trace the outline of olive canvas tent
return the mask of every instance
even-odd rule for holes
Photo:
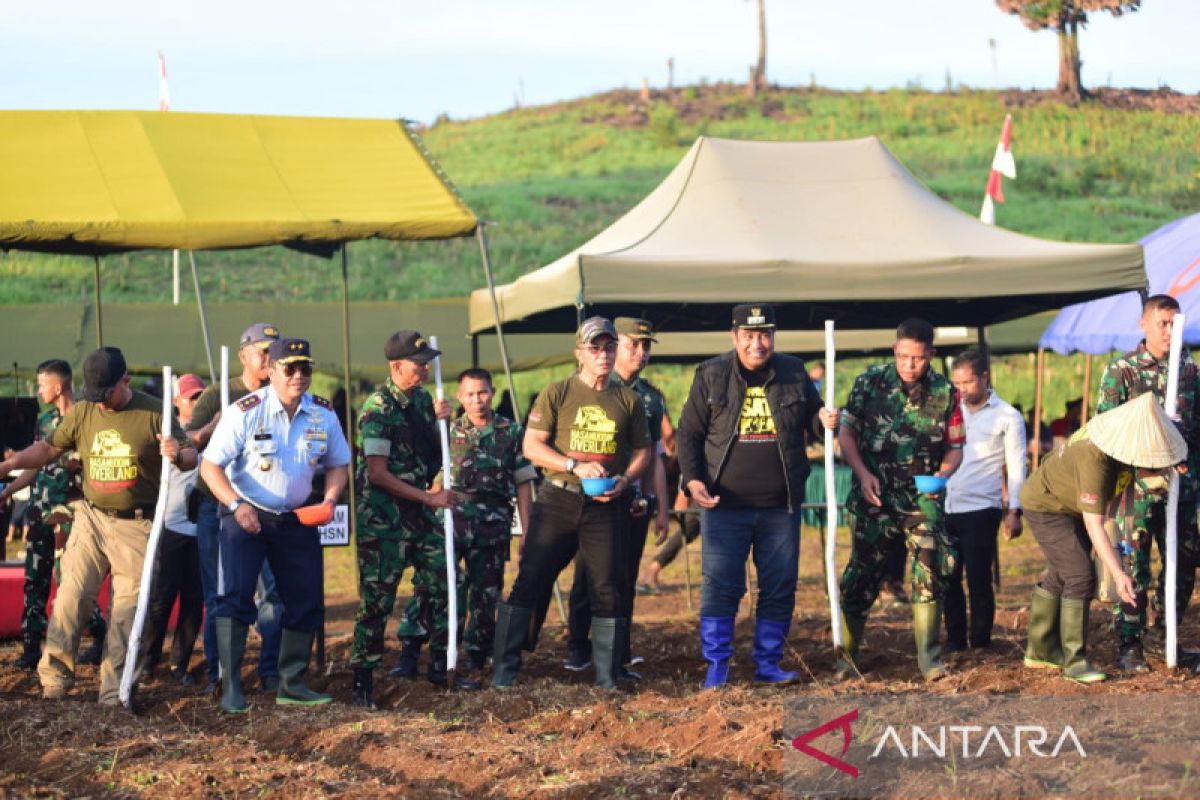
[[[630,211],[584,245],[545,267],[497,288],[496,313],[486,290],[471,295],[470,322],[472,334],[493,328],[498,319],[509,332],[572,330],[583,314],[632,315],[652,319],[663,331],[728,329],[730,304],[760,300],[775,303],[780,329],[812,329],[831,318],[843,329],[892,327],[907,316],[920,315],[939,325],[982,326],[1145,285],[1140,245],[1075,244],[1042,240],[984,224],[928,191],[876,138],[825,142],[753,142],[701,137],[663,182]]]

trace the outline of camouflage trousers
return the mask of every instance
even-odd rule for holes
[[[394,538],[390,529],[386,538],[368,528],[359,528],[357,539],[357,560],[359,571],[360,605],[356,616],[350,663],[353,668],[375,668],[383,658],[386,623],[393,610],[398,586],[405,569],[412,566],[414,597],[422,601],[418,618],[422,629],[432,633],[431,652],[444,654],[448,640],[446,566],[443,537],[440,531],[431,527],[403,532],[402,538]]]
[[[840,581],[843,611],[848,615],[866,617],[877,596],[888,567],[889,554],[896,539],[904,539],[911,558],[912,602],[933,602],[941,598],[944,582],[953,572],[958,559],[957,551],[948,537],[945,524],[943,500],[913,493],[888,493],[885,488],[882,508],[862,502],[854,506],[852,553]]]
[[[505,564],[509,557],[509,534],[511,523],[498,522],[474,523],[456,515],[456,556],[459,561],[457,587],[457,604],[459,623],[466,651],[481,660],[491,654],[494,642],[498,603],[502,597]],[[421,621],[425,615],[420,605],[427,600],[415,594],[408,603],[397,634],[402,641],[425,642],[430,636]]]
[[[24,604],[22,618],[23,639],[28,643],[40,642],[48,628],[48,614],[47,610],[52,584],[52,571],[57,574],[60,566],[55,558],[55,540],[54,527],[40,522],[30,523],[27,533],[24,579]],[[106,631],[105,623],[99,604],[94,609],[88,624],[88,632],[95,638],[102,640]]]
[[[1137,605],[1120,602],[1114,605],[1114,631],[1120,642],[1140,640],[1147,625],[1147,601],[1152,583],[1151,566],[1151,542],[1156,542],[1162,563],[1151,603],[1161,619],[1165,603],[1165,541],[1167,497],[1145,492],[1134,487],[1125,491],[1119,499],[1115,519],[1119,541],[1129,542],[1133,551],[1120,559],[1132,578],[1137,591]],[[1189,604],[1196,580],[1196,569],[1200,562],[1200,532],[1197,528],[1197,511],[1195,498],[1181,498],[1178,511],[1178,554],[1176,613],[1180,620]]]

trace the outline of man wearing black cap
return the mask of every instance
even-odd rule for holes
[[[108,347],[90,353],[83,365],[84,385],[79,402],[72,406],[52,435],[0,463],[0,478],[15,468],[36,470],[70,450],[76,450],[82,459],[84,501],[77,503],[72,533],[61,562],[62,580],[53,609],[39,672],[45,699],[62,699],[74,684],[74,670],[81,629],[92,613],[98,591],[105,576],[111,573],[113,594],[111,618],[101,668],[100,704],[118,705],[119,687],[139,592],[144,558],[161,479],[160,458],[165,457],[181,469],[190,469],[196,464],[196,451],[181,435],[162,438],[162,403],[132,390],[124,356],[118,348]]]
[[[618,346],[611,381],[632,391],[639,397],[646,414],[651,442],[651,460],[645,480],[636,481],[630,488],[629,497],[622,500],[628,515],[624,528],[627,535],[626,564],[628,585],[632,587],[636,581],[651,518],[655,519],[657,544],[665,541],[669,520],[666,490],[666,473],[661,454],[662,422],[666,413],[665,399],[660,391],[640,375],[649,361],[652,344],[657,342],[652,322],[644,319],[618,317],[613,322],[618,335]],[[591,618],[586,567],[580,561],[576,565],[570,597],[568,656],[563,665],[569,670],[582,671],[591,664],[591,648],[589,637]],[[625,666],[642,662],[641,658],[632,656],[628,641],[621,643],[623,676],[637,679],[638,675]],[[635,592],[629,591],[625,597],[627,605],[621,616],[632,619]]]
[[[684,489],[701,507],[703,577],[700,634],[704,658],[709,664],[704,687],[717,688],[726,685],[737,609],[746,588],[745,561],[753,553],[759,584],[753,654],[756,681],[771,683],[793,682],[798,675],[779,668],[794,609],[798,566],[800,512],[807,475],[806,434],[815,438],[836,425],[836,412],[824,410],[803,361],[774,351],[775,311],[769,304],[746,304],[733,307],[732,351],[699,364],[682,414],[678,438],[679,458]]]
[[[275,702],[282,705],[315,705],[331,702],[331,697],[308,688],[303,680],[322,615],[323,559],[317,526],[331,519],[335,502],[346,487],[351,454],[339,420],[328,401],[309,394],[313,362],[308,341],[298,339],[275,340],[267,350],[272,362],[269,385],[253,392],[225,411],[202,457],[201,473],[222,508],[220,535],[220,584],[215,623],[221,669],[221,709],[229,713],[244,713],[247,709],[239,673],[248,629],[258,616],[253,597],[264,561],[270,562],[284,606],[278,666],[280,679]],[[325,471],[324,502],[315,506],[303,506],[312,491],[312,477],[322,467]]]
[[[196,482],[197,502],[197,543],[205,611],[203,638],[209,687],[215,690],[219,677],[219,657],[215,628],[219,565],[219,503],[201,476]],[[240,336],[238,358],[243,368],[240,377],[229,381],[228,395],[230,403],[235,403],[267,383],[270,376],[269,345],[280,338],[278,326],[260,321],[250,326]],[[260,580],[260,600],[257,627],[261,640],[258,674],[263,690],[274,691],[278,685],[278,659],[281,631],[279,623],[282,607],[269,566],[265,562]],[[194,406],[192,418],[185,428],[189,437],[202,452],[221,418],[221,386],[215,383],[205,388]]]
[[[539,396],[530,413],[523,448],[526,458],[545,471],[546,479],[537,498],[519,562],[519,572],[506,603],[499,603],[492,686],[511,686],[519,669],[521,648],[536,638],[535,611],[548,603],[556,577],[574,557],[586,569],[591,610],[592,656],[597,687],[614,688],[621,669],[622,649],[629,623],[626,593],[633,591],[627,576],[624,526],[629,510],[620,501],[650,464],[651,444],[644,407],[636,394],[610,380],[617,350],[617,333],[611,320],[595,316],[583,321],[577,334],[575,354],[579,368],[577,374],[548,386]],[[598,494],[585,494],[583,481],[594,478],[612,478],[612,485]]]
[[[437,686],[447,687],[446,656],[448,641],[448,590],[443,532],[434,511],[455,509],[459,499],[448,489],[430,490],[442,464],[436,421],[452,416],[449,402],[434,399],[421,386],[428,380],[431,361],[439,355],[417,331],[403,330],[390,336],[383,351],[389,364],[389,378],[365,401],[359,418],[358,441],[361,454],[356,468],[357,524],[356,542],[361,601],[356,617],[350,663],[354,671],[354,704],[374,709],[373,672],[383,658],[385,627],[394,605],[397,587],[405,569],[412,566],[414,594],[418,601],[420,625],[430,638],[429,680]],[[416,640],[406,643],[411,668],[403,674],[414,674],[420,643]],[[463,676],[456,676],[457,689],[478,689],[480,684]]]

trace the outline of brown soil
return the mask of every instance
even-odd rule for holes
[[[613,695],[590,687],[591,675],[563,672],[561,627],[553,610],[539,651],[526,659],[526,668],[515,689],[449,694],[436,691],[425,681],[394,681],[377,671],[377,692],[383,711],[372,713],[349,706],[351,675],[346,664],[355,601],[346,591],[329,598],[328,664],[310,682],[335,694],[334,705],[313,709],[280,708],[267,695],[251,694],[251,713],[234,719],[220,715],[213,699],[159,677],[140,692],[141,714],[96,706],[97,668],[80,667],[78,685],[65,701],[42,701],[35,676],[10,665],[19,651],[14,642],[0,648],[0,691],[4,712],[0,742],[0,792],[18,796],[122,797],[165,792],[171,797],[250,796],[463,796],[540,797],[683,796],[781,797],[784,699],[866,693],[1050,695],[1188,693],[1200,696],[1200,680],[1152,661],[1154,672],[1086,688],[1020,666],[1028,592],[1042,560],[1029,535],[1002,549],[1004,572],[993,650],[956,657],[951,678],[926,686],[917,676],[907,610],[878,607],[870,622],[862,660],[864,682],[832,682],[829,630],[815,535],[806,530],[796,619],[784,667],[802,671],[802,684],[785,688],[754,687],[749,654],[752,621],[740,618],[731,689],[719,692],[699,691],[704,669],[698,653],[695,613],[688,609],[681,562],[664,572],[665,592],[639,598],[634,650],[646,657],[641,684]],[[1105,613],[1093,613],[1093,653],[1103,666],[1114,657]],[[345,585],[346,551],[330,554],[330,585]],[[1182,628],[1181,641],[1200,642],[1200,629],[1192,614]],[[251,687],[256,647],[252,641],[243,675]],[[699,557],[693,552],[694,599],[698,602]],[[394,637],[385,664],[395,660]]]

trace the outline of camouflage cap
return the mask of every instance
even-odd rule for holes
[[[613,324],[609,319],[599,316],[593,316],[583,321],[577,333],[576,344],[589,344],[602,336],[607,336],[614,340],[617,340],[617,332]]]
[[[626,317],[619,317],[614,320],[614,327],[618,334],[637,340],[648,340],[657,344],[654,328],[651,322],[645,319]]]

